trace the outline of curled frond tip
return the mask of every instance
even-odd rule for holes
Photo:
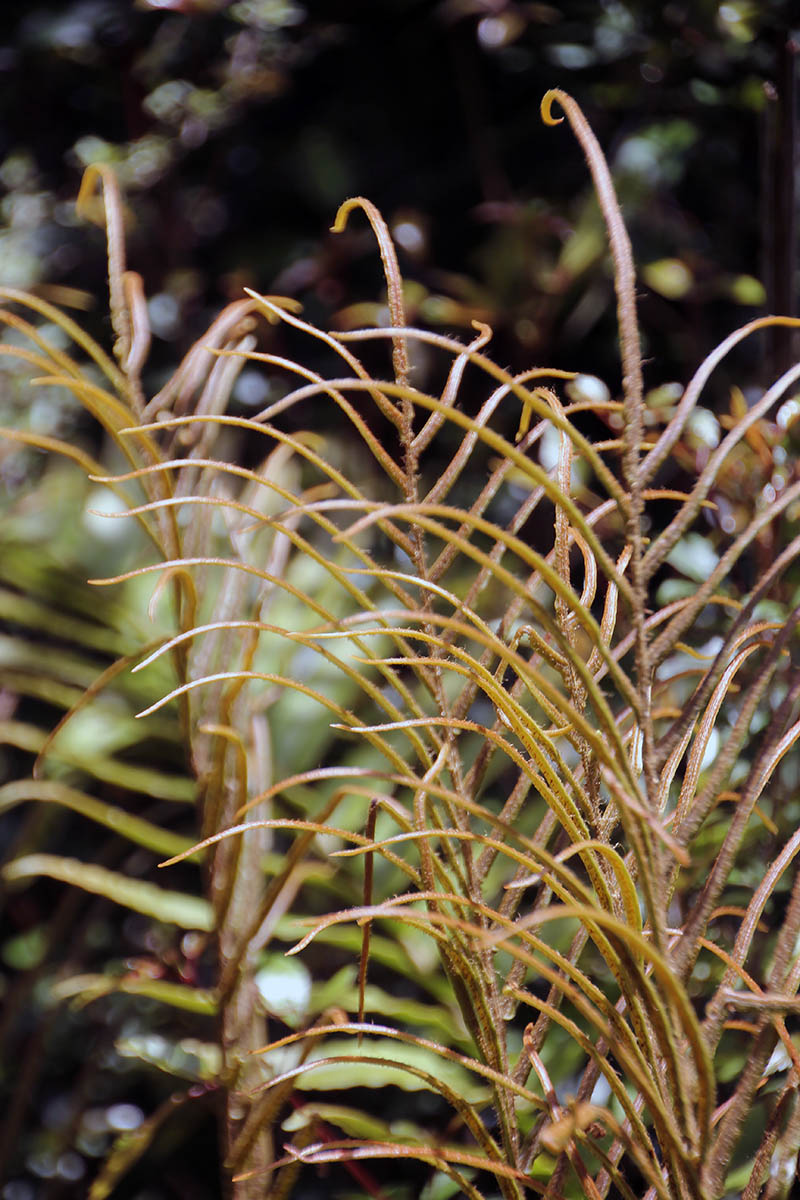
[[[545,94],[542,99],[540,106],[541,115],[543,122],[547,125],[554,126],[563,122],[564,117],[555,117],[552,113],[552,107],[554,102],[562,103],[565,94],[559,89],[550,89]]]
[[[370,202],[363,197],[357,196],[345,200],[338,208],[334,222],[329,231],[335,233],[341,233],[346,227],[350,215],[353,210],[358,207],[363,208],[369,215],[369,210],[373,208]]]

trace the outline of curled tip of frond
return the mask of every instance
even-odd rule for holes
[[[471,350],[477,350],[483,348],[493,336],[493,328],[487,323],[476,319],[472,319],[471,324],[472,328],[478,332],[479,336],[473,342],[470,347]]]
[[[402,328],[406,323],[402,281],[395,248],[386,222],[378,208],[368,199],[358,196],[347,199],[338,209],[331,231],[335,233],[342,232],[353,209],[361,207],[368,220],[378,243],[387,287],[387,294],[392,326]],[[394,337],[393,359],[396,381],[407,385],[410,367],[405,336]]]
[[[109,198],[113,204],[121,205],[121,200],[118,183],[113,169],[107,164],[98,164],[94,163],[87,166],[83,174],[78,196],[76,200],[76,211],[78,215],[101,225],[106,224],[105,212],[99,212],[96,206],[92,202],[95,198],[96,186],[99,180],[108,204]]]
[[[350,213],[357,207],[360,207],[369,213],[369,210],[374,207],[368,200],[360,196],[348,198],[342,203],[337,211],[333,225],[329,228],[332,233],[342,233],[346,227]]]
[[[550,89],[545,94],[542,99],[540,106],[540,111],[543,122],[547,125],[554,126],[563,122],[564,117],[557,117],[553,116],[552,109],[553,103],[557,102],[563,106],[563,101],[567,94],[560,89]]]

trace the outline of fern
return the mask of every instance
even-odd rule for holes
[[[157,633],[143,650],[126,643],[95,682],[37,664],[32,643],[18,641],[27,688],[66,710],[54,733],[6,722],[4,740],[37,757],[32,772],[0,790],[5,809],[35,801],[114,830],[152,855],[139,876],[52,852],[45,830],[4,868],[15,887],[45,875],[187,930],[214,930],[214,987],[84,972],[58,982],[59,1002],[97,1003],[114,991],[218,1018],[221,1162],[236,1197],[290,1196],[301,1172],[337,1163],[371,1194],[381,1195],[379,1159],[424,1195],[691,1198],[787,1196],[799,1144],[795,1100],[799,1062],[784,1019],[798,1008],[800,896],[792,868],[800,840],[786,800],[794,781],[800,683],[791,658],[798,616],[791,580],[800,542],[790,533],[800,488],[792,479],[752,504],[733,532],[710,531],[718,501],[784,436],[774,415],[800,374],[796,365],[735,420],[694,472],[690,422],[716,367],[746,336],[791,319],[765,316],[734,332],[701,363],[672,412],[649,407],[643,389],[632,252],[604,156],[574,99],[556,90],[541,105],[548,125],[558,104],[585,153],[609,235],[616,282],[622,365],[620,400],[593,400],[571,372],[537,367],[514,377],[487,356],[492,330],[477,323],[471,343],[407,326],[398,260],[381,213],[361,197],[343,203],[332,230],[365,216],[377,239],[388,294],[389,326],[328,334],[303,320],[292,300],[255,294],[228,306],[151,400],[142,381],[149,341],[141,279],[126,269],[119,193],[108,168],[88,170],[78,207],[93,212],[99,183],[108,245],[113,360],[63,313],[35,297],[3,288],[6,355],[34,371],[36,387],[67,389],[102,426],[122,470],[52,436],[7,429],[9,439],[67,457],[123,501],[115,519],[137,519],[148,551],[133,565],[91,582],[139,604],[145,587]],[[70,727],[110,691],[139,703],[139,721],[183,746],[196,788],[196,836],[102,797],[102,780],[177,803],[175,777],[110,756],[87,761],[68,751]],[[237,373],[250,362],[284,380],[281,398],[250,419],[229,413]],[[112,1149],[90,1195],[103,1197],[143,1154],[172,1110],[161,1105],[139,1136]],[[440,392],[416,387],[414,361],[424,345],[446,364]],[[397,1090],[432,1093],[436,1128],[422,1126],[413,1100],[392,1120]],[[308,356],[297,363],[269,349],[281,325],[308,340]],[[748,557],[771,529],[780,548],[759,578],[749,580]],[[202,866],[202,890],[169,887],[170,870],[186,859]],[[282,997],[275,942],[286,948],[299,1002]],[[87,654],[98,630],[72,625],[62,631]],[[22,621],[38,631],[57,616],[32,602]],[[322,405],[337,408],[340,433],[317,433]],[[692,582],[691,552],[699,536],[711,564]],[[35,318],[57,327],[72,349],[59,349]],[[552,470],[539,461],[544,436],[558,449]],[[386,379],[364,365],[386,351]],[[302,363],[336,361],[325,375]]]

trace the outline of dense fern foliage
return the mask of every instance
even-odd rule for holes
[[[23,420],[5,431],[9,456],[45,451],[73,466],[47,467],[36,490],[54,535],[69,538],[58,511],[81,467],[115,531],[96,555],[93,608],[76,585],[52,599],[42,547],[25,545],[25,506],[8,509],[1,601],[12,627],[3,658],[5,760],[16,774],[0,791],[14,835],[4,873],[19,932],[5,961],[23,969],[8,993],[7,1037],[24,1039],[23,1070],[8,1073],[7,1165],[53,1041],[102,1010],[111,1061],[185,1082],[146,1089],[153,1109],[135,1130],[91,1148],[84,1103],[74,1110],[60,1150],[97,1161],[91,1196],[99,1200],[131,1175],[157,1191],[170,1126],[192,1162],[192,1110],[217,1112],[223,1183],[238,1198],[325,1195],[516,1197],[774,1198],[790,1195],[800,1140],[799,1059],[785,1022],[799,1007],[798,720],[796,518],[800,487],[789,453],[796,365],[747,406],[736,389],[720,422],[704,403],[716,367],[748,336],[789,319],[757,318],[711,352],[680,395],[643,388],[632,253],[604,157],[574,100],[554,91],[542,103],[546,123],[561,108],[585,153],[608,230],[616,282],[623,381],[617,400],[594,378],[539,366],[513,377],[490,358],[492,329],[477,324],[471,343],[407,326],[397,255],[379,211],[359,197],[342,205],[333,230],[365,217],[376,235],[388,291],[383,324],[332,334],[305,322],[290,299],[252,294],[228,306],[152,398],[142,384],[150,340],[142,281],[125,267],[122,203],[108,168],[87,171],[78,206],[107,227],[113,358],[49,302],[2,288],[8,386],[69,394],[99,423],[107,439],[96,453]],[[134,912],[145,951],[136,958],[91,935],[98,905]],[[254,416],[237,415],[231,399],[242,370],[266,372],[275,399]],[[274,352],[277,329],[289,330],[294,356]],[[25,1020],[32,1003],[48,1027],[39,1039]],[[422,362],[441,389],[417,387]]]

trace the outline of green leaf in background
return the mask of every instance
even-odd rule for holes
[[[213,927],[213,912],[210,904],[202,898],[182,893],[165,890],[139,879],[134,879],[98,866],[51,854],[28,854],[3,867],[3,876],[11,883],[44,875],[72,885],[164,922],[178,925],[186,929],[211,931]]]
[[[464,1027],[461,1015],[453,1005],[424,1003],[412,997],[392,994],[376,984],[367,984],[364,996],[365,1012],[374,1014],[380,1019],[388,1019],[405,1028],[424,1030],[427,1036],[446,1041],[455,1037],[466,1050],[471,1046],[471,1038]],[[335,1004],[350,1012],[356,1012],[358,1008],[357,967],[348,965],[339,970],[331,979],[314,985],[312,997],[312,1011],[319,1012]]]
[[[730,286],[730,294],[737,303],[748,306],[759,307],[767,303],[767,293],[761,281],[750,275],[739,275],[732,280]]]
[[[76,789],[53,780],[32,780],[24,779],[9,783],[0,788],[0,813],[26,801],[41,801],[62,805],[110,829],[114,830],[129,840],[148,849],[161,856],[173,856],[191,847],[192,841],[164,830],[150,822],[134,815],[117,805],[106,804]]]
[[[138,791],[148,796],[186,804],[195,800],[196,783],[188,777],[178,774],[172,775],[144,765],[122,762],[115,758],[98,756],[95,746],[81,753],[63,734],[72,726],[70,720],[58,734],[57,744],[53,743],[46,756],[47,772],[53,774],[63,772],[65,767],[79,769],[80,773],[131,791]],[[37,755],[48,741],[48,735],[35,726],[17,721],[0,721],[0,744],[12,745]],[[81,698],[76,693],[63,707],[70,707]],[[140,725],[136,735],[141,736],[142,730]],[[136,723],[131,717],[130,725],[135,727]],[[128,723],[120,718],[120,726]]]
[[[419,1200],[450,1200],[450,1198],[459,1194],[460,1190],[459,1183],[442,1172],[436,1172],[420,1193]],[[463,1172],[469,1179],[472,1173],[464,1170]]]
[[[71,977],[57,982],[52,986],[52,994],[55,1000],[75,999],[84,1004],[103,997],[117,993],[146,997],[185,1011],[209,1015],[215,1015],[218,1006],[215,994],[210,990],[133,974],[121,976],[92,974]]]
[[[719,557],[710,540],[701,534],[692,533],[686,535],[671,551],[666,559],[670,564],[694,581],[701,582],[708,578],[718,563]]]
[[[12,969],[23,971],[34,969],[42,962],[47,952],[48,946],[47,932],[44,926],[40,925],[15,936],[6,941],[0,950],[0,956],[5,964]]]
[[[125,1035],[117,1039],[115,1046],[117,1053],[126,1058],[134,1058],[169,1075],[198,1082],[215,1082],[218,1078],[223,1065],[220,1047],[216,1044],[194,1038],[170,1039],[156,1033]]]
[[[693,279],[692,274],[688,267],[680,260],[672,258],[667,258],[645,265],[641,271],[642,277],[645,283],[656,292],[668,299],[679,299],[685,295],[693,285]]]
[[[333,1039],[325,1042],[324,1048],[315,1048],[309,1058],[310,1062],[322,1061],[307,1074],[303,1073],[297,1078],[297,1087],[303,1090],[335,1091],[361,1087],[380,1088],[392,1085],[407,1091],[425,1090],[428,1086],[422,1079],[403,1070],[402,1064],[407,1063],[439,1080],[471,1104],[476,1104],[488,1098],[489,1090],[485,1082],[457,1063],[445,1058],[424,1047],[364,1038],[357,1053],[386,1060],[386,1067],[352,1061],[325,1063],[325,1058],[343,1055],[353,1056],[357,1048],[355,1039]]]
[[[312,992],[312,982],[310,973],[305,965],[296,958],[288,958],[281,954],[271,954],[255,974],[254,982],[267,1013],[280,1019],[292,1029],[297,1029],[301,1024],[308,1010]]]
[[[376,1140],[392,1140],[391,1125],[381,1119],[354,1108],[317,1101],[310,1101],[296,1109],[282,1124],[282,1128],[288,1132],[293,1132],[305,1128],[315,1119],[326,1121],[340,1129],[347,1137],[362,1138]]]

